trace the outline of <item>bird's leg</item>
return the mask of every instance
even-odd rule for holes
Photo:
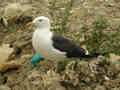
[[[77,67],[79,60],[77,57],[75,61],[74,69],[77,68]]]
[[[88,65],[91,71],[91,72],[95,72],[98,64],[96,61],[93,61],[88,64]]]

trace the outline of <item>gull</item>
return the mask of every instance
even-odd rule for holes
[[[101,54],[98,53],[90,54],[89,55],[88,50],[87,50],[83,48],[79,45],[78,45],[71,40],[70,40],[67,38],[61,35],[59,35],[49,29],[51,28],[50,19],[48,17],[42,16],[38,16],[40,17],[37,17],[31,22],[26,25],[30,26],[34,26],[34,31],[32,39],[32,44],[35,51],[45,58],[51,60],[56,60],[60,59],[59,60],[67,58],[92,58],[97,57]]]

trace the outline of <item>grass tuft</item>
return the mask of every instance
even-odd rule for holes
[[[119,51],[120,42],[119,44],[120,38],[120,25],[118,25],[118,27],[114,30],[113,28],[109,28],[111,27],[112,27],[111,24],[108,24],[108,20],[101,18],[103,19],[98,19],[94,21],[93,20],[92,27],[92,31],[88,34],[85,35],[85,37],[87,48],[88,49],[90,53],[98,52],[105,53],[105,57],[106,56],[108,57],[110,53],[114,53],[115,54],[120,55],[120,49]],[[108,27],[109,29],[108,31]]]
[[[93,24],[93,29],[96,30],[102,30],[107,28],[108,24],[107,20],[102,18],[101,18],[99,19],[98,19],[94,21],[93,20],[92,26]]]
[[[50,2],[49,10],[50,8],[49,12],[50,10],[49,14],[50,12],[50,15],[54,21],[54,23],[52,23],[53,27],[54,27],[54,31],[59,32],[57,33],[62,33],[62,34],[66,32],[68,30],[68,26],[69,18],[71,15],[71,11],[73,6],[74,0],[69,0],[65,6],[64,8],[62,7],[58,7],[56,6],[57,4],[57,0],[54,0]],[[64,9],[62,10],[61,11],[62,8]]]
[[[60,61],[57,63],[58,69],[57,67],[58,71],[59,72],[63,72],[65,70],[66,66],[70,60],[63,60],[65,61]]]

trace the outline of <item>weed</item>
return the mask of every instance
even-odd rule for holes
[[[66,8],[65,9],[63,18],[61,24],[61,28],[62,26],[61,30],[65,30],[66,32],[67,28],[67,24],[69,20],[69,16],[71,15],[72,5],[73,7],[74,0],[70,0],[68,3]]]
[[[95,30],[101,30],[107,28],[108,24],[107,20],[102,18],[100,18],[96,20],[92,23],[94,31]]]
[[[54,11],[56,10],[56,0],[52,0],[50,3],[49,1],[50,5],[49,10],[50,8],[49,13],[50,15],[53,19],[54,15]]]
[[[70,60],[65,60],[63,61],[59,61],[57,64],[58,68],[58,72],[60,72],[64,71],[66,66]]]
[[[109,23],[108,25],[108,20],[104,19],[99,19],[95,20],[92,24],[92,32],[91,30],[90,35],[86,34],[85,39],[87,41],[86,44],[88,49],[90,53],[97,52],[105,53],[105,56],[109,56],[110,53],[112,53],[120,55],[120,51],[119,49],[120,45],[119,40],[120,42],[120,36],[119,38],[120,34],[120,25],[114,30],[111,29],[110,31],[107,31],[107,28],[111,27]]]
[[[69,21],[69,17],[71,14],[71,12],[74,0],[69,0],[65,8],[63,8],[65,9],[61,11],[60,8],[61,10],[60,6],[59,8],[56,6],[57,2],[58,1],[55,0],[51,1],[50,5],[49,9],[50,7],[50,14],[52,18],[54,21],[54,23],[52,23],[53,27],[55,27],[54,30],[55,31],[59,33],[63,33],[67,31],[68,29],[67,25]]]
[[[91,30],[90,35],[86,35],[85,39],[87,40],[86,45],[87,43],[87,47],[89,51],[90,52],[98,52],[101,46],[105,39],[105,37],[107,37],[105,33],[104,34],[104,30],[107,28],[108,24],[107,26],[107,20],[102,19],[98,19],[94,21],[93,20],[92,27],[92,32]]]

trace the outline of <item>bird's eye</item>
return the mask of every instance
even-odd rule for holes
[[[41,22],[42,22],[42,19],[38,20]]]

